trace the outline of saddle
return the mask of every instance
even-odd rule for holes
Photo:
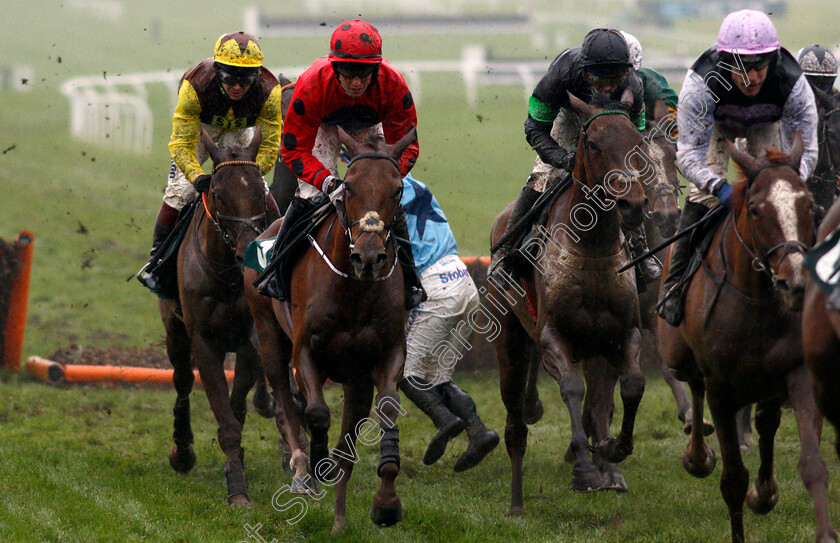
[[[680,311],[682,315],[684,312],[685,302],[688,290],[693,276],[703,265],[703,261],[709,250],[714,235],[718,228],[726,219],[729,214],[721,213],[716,217],[699,227],[689,235],[689,247],[694,248],[682,276],[671,291],[668,296],[663,296],[657,305],[658,308],[666,299],[676,295],[679,295]]]
[[[162,299],[178,299],[177,257],[181,243],[184,238],[196,209],[199,205],[201,198],[196,198],[180,211],[176,224],[172,231],[157,250],[146,268],[147,273],[157,277],[159,286],[151,290]]]
[[[279,300],[291,301],[291,274],[297,260],[304,254],[309,236],[327,217],[337,212],[336,208],[326,196],[319,196],[305,201],[309,207],[293,224],[289,225],[285,236],[281,241],[274,238],[259,240],[249,243],[244,265],[261,272],[252,284],[262,292]]]

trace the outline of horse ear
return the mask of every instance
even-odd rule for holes
[[[260,146],[262,142],[262,125],[257,125],[252,138],[246,149],[246,153],[248,157],[252,160],[256,158]]]
[[[200,130],[200,139],[205,148],[213,162],[215,164],[221,161],[219,157],[219,151],[217,146],[207,131],[203,127]]]
[[[811,86],[813,92],[816,100],[818,104],[824,109],[829,110],[834,108],[834,105],[828,94],[815,87]]]
[[[788,163],[798,174],[799,172],[800,163],[803,153],[804,155],[804,144],[801,131],[797,131],[794,136],[790,153]]]
[[[654,106],[653,117],[654,121],[657,122],[668,115],[667,108],[665,104],[662,100],[657,99]]]
[[[727,140],[727,146],[729,154],[735,162],[742,170],[747,177],[750,177],[760,169],[760,164],[751,156],[737,149],[733,142]]]
[[[351,158],[359,154],[359,149],[358,151],[359,143],[348,134],[339,126],[337,128],[340,142],[346,147]]]
[[[388,146],[388,154],[394,158],[398,159],[406,148],[417,140],[416,127],[412,127],[399,141],[392,145]]]
[[[632,90],[628,86],[623,92],[621,97],[620,102],[625,105],[627,109],[631,109],[633,105],[634,101]]]
[[[586,103],[567,91],[570,103],[572,107],[582,118],[587,119],[591,117],[595,114],[595,108]]]

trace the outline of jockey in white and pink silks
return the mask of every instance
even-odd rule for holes
[[[679,134],[677,160],[681,173],[692,183],[679,224],[680,231],[700,220],[710,208],[729,204],[733,189],[726,179],[729,157],[727,143],[741,137],[748,153],[758,158],[766,146],[789,153],[796,132],[801,133],[805,148],[799,167],[800,177],[807,178],[814,169],[818,156],[816,107],[813,93],[797,62],[789,52],[780,46],[774,26],[766,14],[752,10],[742,10],[728,14],[721,25],[716,44],[703,53],[689,69],[680,92],[677,117]],[[683,320],[680,298],[674,288],[680,281],[692,251],[687,235],[673,243],[670,273],[662,285],[658,313],[675,327]]]

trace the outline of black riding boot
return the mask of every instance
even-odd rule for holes
[[[444,453],[449,440],[460,434],[465,428],[465,421],[454,415],[446,406],[438,387],[432,387],[430,383],[420,378],[409,376],[402,381],[401,387],[406,396],[431,419],[438,430],[429,443],[423,459],[424,464],[430,465],[436,462]]]
[[[466,422],[469,439],[469,444],[467,449],[457,460],[454,465],[454,472],[461,472],[476,466],[491,451],[498,445],[500,439],[498,433],[486,428],[476,412],[476,405],[469,395],[454,383],[450,381],[436,387],[442,390],[446,403],[450,410]]]
[[[406,310],[411,310],[427,300],[427,295],[422,285],[420,276],[416,268],[412,251],[405,212],[401,204],[397,210],[394,222],[393,233],[396,238],[398,249],[398,256],[401,266],[403,274],[405,289],[405,306]]]
[[[636,264],[635,269],[638,293],[645,292],[648,284],[660,278],[662,270],[659,262],[653,255]],[[624,230],[627,245],[631,255],[631,258],[635,259],[648,251],[646,236],[643,224],[636,228]]]
[[[166,298],[171,298],[171,293],[166,292],[158,276],[148,271],[149,266],[155,258],[160,247],[173,231],[178,217],[178,211],[164,203],[159,212],[156,221],[153,233],[153,241],[150,253],[150,260],[137,274],[137,279],[146,287],[159,296]]]
[[[660,298],[657,304],[657,314],[673,326],[678,326],[683,318],[683,310],[681,296],[677,291],[672,292],[680,281],[688,265],[690,259],[692,248],[690,241],[691,235],[686,235],[674,242],[671,250],[670,267],[668,275],[662,285],[660,291]],[[679,221],[678,232],[690,226],[703,218],[708,210],[706,206],[690,202],[686,202]]]
[[[508,234],[512,229],[533,206],[539,197],[541,193],[525,185],[515,203],[506,227],[505,234]],[[506,261],[515,241],[516,236],[512,236],[492,254],[487,273],[488,279],[495,275],[510,274],[511,269],[510,264]],[[504,284],[502,277],[496,277],[496,284]]]
[[[303,198],[296,197],[290,203],[283,218],[280,229],[278,230],[271,257],[269,264],[273,262],[280,251],[285,245],[284,241],[290,230],[302,215],[310,208],[310,204]],[[285,297],[278,282],[279,280],[276,270],[267,277],[258,277],[256,285],[259,292],[265,296],[284,301]]]

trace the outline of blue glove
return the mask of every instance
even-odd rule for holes
[[[729,206],[731,203],[731,196],[733,192],[733,188],[725,179],[713,178],[707,183],[706,188],[707,191],[712,193],[723,204]]]

